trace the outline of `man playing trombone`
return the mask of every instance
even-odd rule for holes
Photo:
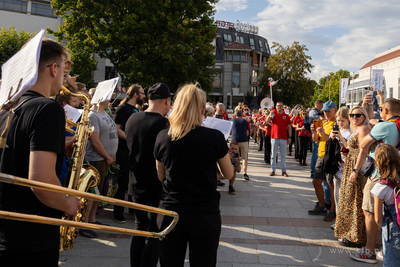
[[[18,105],[14,109],[6,136],[7,138],[5,148],[0,151],[0,172],[33,180],[60,186],[59,177],[61,170],[65,147],[65,115],[62,107],[49,97],[57,94],[62,85],[65,65],[64,60],[67,56],[66,50],[61,44],[49,39],[44,39],[41,46],[37,82],[21,98]],[[60,227],[44,224],[0,219],[0,266],[58,266],[58,262],[60,238]],[[62,212],[74,216],[80,207],[78,197],[67,197],[63,194],[9,184],[0,183],[0,210],[45,216],[55,218],[61,218]],[[0,117],[0,131],[3,132],[7,124],[8,113],[4,112]]]

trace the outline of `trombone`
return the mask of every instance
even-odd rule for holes
[[[159,232],[153,232],[134,230],[118,227],[100,225],[52,218],[41,216],[24,214],[8,211],[0,210],[0,218],[38,223],[61,226],[66,226],[93,230],[97,231],[140,236],[144,237],[157,238],[161,241],[175,226],[179,219],[179,215],[175,212],[152,207],[112,198],[66,188],[59,186],[31,180],[10,175],[2,173],[0,173],[0,182],[45,190],[58,193],[67,194],[73,196],[78,196],[96,201],[103,202],[149,212],[160,214],[167,216],[173,217],[172,222],[163,230]]]

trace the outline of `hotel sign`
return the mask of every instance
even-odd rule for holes
[[[248,23],[240,23],[240,21],[238,19],[236,22],[236,26],[233,22],[221,21],[217,21],[217,26],[222,28],[231,29],[235,29],[239,32],[241,32],[253,34],[258,34],[259,29],[257,28],[259,27],[251,25]]]

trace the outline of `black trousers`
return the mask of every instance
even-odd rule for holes
[[[292,131],[291,136],[292,134],[291,143],[289,145],[289,153],[291,153],[293,151],[292,148],[295,142],[295,140],[294,136],[295,132],[296,132],[294,128],[292,126]]]
[[[191,267],[212,267],[216,266],[217,258],[217,251],[219,243],[219,238],[221,231],[221,217],[219,213],[195,212],[179,213],[179,221],[175,227],[160,243],[160,263],[161,267],[183,267],[184,263],[187,245],[189,244],[189,259]],[[165,229],[173,219],[173,218],[164,216],[161,229]]]
[[[295,158],[298,159],[299,159],[300,149],[300,142],[299,137],[298,135],[299,131],[295,131],[293,136],[291,137],[294,137],[295,143]]]
[[[263,131],[259,129],[258,132],[259,130],[259,146],[258,151],[261,151],[263,149],[263,145],[265,140],[265,132],[263,132]]]
[[[308,147],[309,137],[299,136],[299,144],[300,148],[299,155],[299,159],[301,163],[305,163],[307,155],[307,151]]]
[[[125,195],[128,188],[129,178],[129,151],[122,151],[118,150],[116,155],[116,159],[117,159],[116,163],[120,166],[120,171],[118,179],[118,190],[115,195],[114,198],[122,200],[125,200]],[[124,211],[124,207],[120,206],[114,205],[114,215],[123,214]],[[132,199],[129,195],[127,200],[132,201]]]
[[[264,155],[264,161],[268,164],[270,164],[271,158],[271,135],[266,135],[265,138],[265,145],[264,150],[265,148]]]
[[[0,266],[5,267],[10,267],[8,266],[17,267],[21,266],[38,267],[57,267],[59,258],[59,246],[49,250],[38,252],[20,253],[16,252],[0,251]]]
[[[159,240],[155,238],[149,238],[137,236],[133,236],[132,238],[130,250],[130,259],[131,267],[156,267],[158,262],[159,256]],[[135,216],[135,230],[140,230],[145,231],[156,232],[160,231],[157,225],[157,214],[149,212],[138,210],[134,210]],[[141,200],[134,200],[135,203],[146,205],[154,207],[158,207],[160,201],[156,200],[149,201]]]

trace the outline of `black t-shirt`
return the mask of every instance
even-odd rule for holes
[[[14,111],[7,134],[6,147],[0,153],[0,172],[28,179],[29,167],[29,156],[31,151],[48,151],[57,153],[56,174],[60,177],[65,147],[65,115],[62,107],[56,102],[36,92],[29,91],[20,98],[20,104]],[[0,219],[0,251],[30,252],[45,251],[59,246],[59,226]],[[62,212],[48,207],[40,202],[30,188],[0,182],[0,210],[32,214],[55,218],[61,218]],[[7,121],[8,111],[0,115],[0,132],[4,130]]]
[[[171,141],[171,137],[168,134],[168,130],[163,130],[158,134],[154,150],[154,156],[158,161],[163,162],[166,172],[166,176],[163,182],[163,195],[159,207],[178,212],[219,212],[219,205],[220,193],[216,190],[217,184],[217,160],[224,157],[229,152],[224,136],[220,131],[200,126],[198,126],[181,139],[176,141]]]
[[[136,107],[131,105],[127,103],[123,103],[125,104],[119,105],[117,109],[114,116],[114,122],[121,125],[121,130],[125,131],[125,125],[130,116],[135,113],[138,113],[139,111]],[[127,142],[125,139],[120,139],[119,137],[118,147],[118,151],[128,151]]]
[[[129,180],[129,194],[135,197],[136,199],[143,198],[150,200],[158,201],[161,195],[162,189],[161,183],[158,178],[155,162],[153,154],[155,141],[158,133],[167,127],[168,120],[159,113],[147,112],[133,113],[126,123],[125,131],[126,133],[128,147],[130,151],[129,158],[130,167]]]

